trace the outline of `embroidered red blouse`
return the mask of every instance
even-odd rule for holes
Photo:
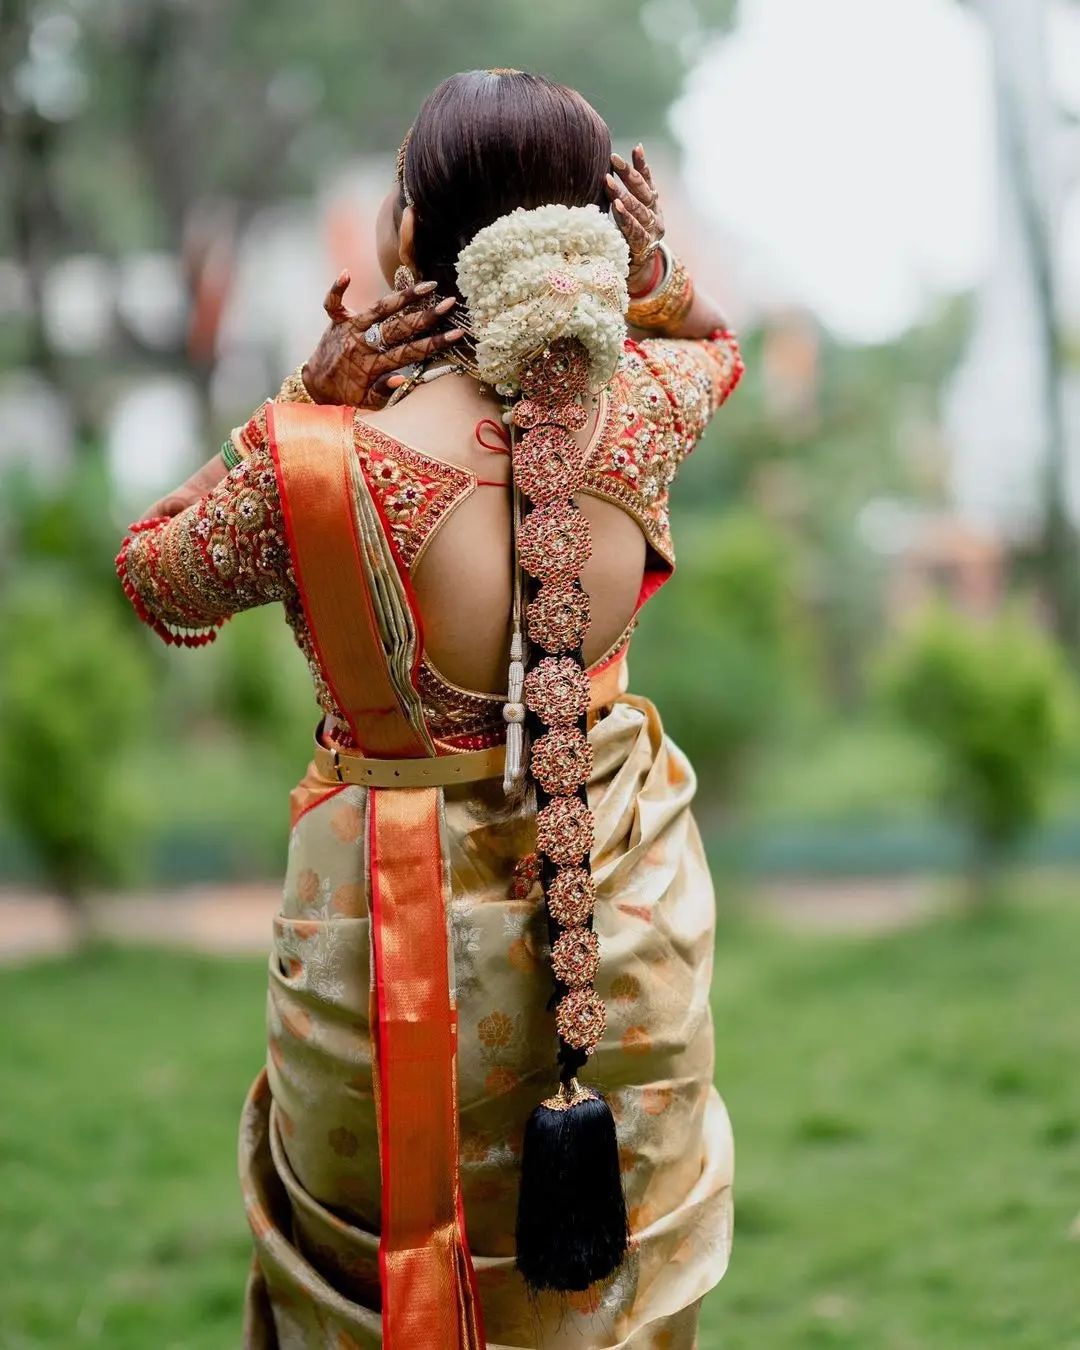
[[[132,530],[117,557],[118,574],[138,614],[167,641],[192,644],[211,640],[231,613],[279,600],[312,674],[317,702],[326,714],[339,717],[316,656],[293,578],[263,406],[231,438],[243,459],[216,488],[175,518]],[[708,340],[628,339],[617,373],[601,396],[600,421],[588,459],[585,492],[620,505],[638,524],[651,547],[638,607],[671,575],[675,562],[668,512],[669,489],[680,464],[701,437],[711,417],[736,386],[743,369],[735,336],[725,331]],[[355,423],[356,450],[365,476],[389,524],[397,552],[405,568],[414,568],[442,519],[477,487],[473,473],[405,446],[357,416]],[[461,689],[445,678],[425,657],[419,671],[419,687],[427,720],[435,738],[457,742],[499,734],[503,696]],[[605,664],[628,643],[636,617],[597,665]]]

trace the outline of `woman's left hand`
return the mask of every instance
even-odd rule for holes
[[[606,176],[606,189],[613,208],[612,214],[629,247],[630,260],[629,288],[633,293],[648,288],[655,268],[655,252],[664,233],[664,220],[642,145],[638,144],[632,151],[632,163],[627,163],[619,154],[613,154],[611,160],[614,171]]]

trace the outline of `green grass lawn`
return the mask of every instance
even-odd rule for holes
[[[735,1123],[738,1156],[736,1244],[729,1277],[706,1304],[702,1350],[815,1350],[951,1350],[956,1347],[1056,1350],[1080,1346],[1080,1245],[1068,1233],[1080,1210],[1080,908],[1066,886],[979,920],[946,919],[902,935],[870,939],[793,936],[730,918],[721,927],[715,987],[719,1080]],[[249,1249],[234,1178],[235,1124],[244,1090],[262,1060],[262,963],[216,961],[157,953],[101,951],[1,974],[3,1108],[0,1112],[0,1347],[221,1350],[239,1343],[239,1306]]]

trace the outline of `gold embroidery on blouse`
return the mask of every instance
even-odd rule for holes
[[[233,437],[245,457],[209,495],[176,517],[128,536],[117,567],[139,614],[169,641],[208,641],[231,613],[278,600],[312,675],[316,699],[323,712],[343,722],[318,661],[292,571],[273,461],[268,449],[265,403]],[[587,453],[583,492],[620,505],[639,524],[653,548],[668,563],[675,561],[668,519],[668,490],[678,468],[738,379],[743,369],[734,338],[726,334],[713,341],[697,342],[658,339],[630,344],[602,404],[599,423]],[[409,571],[418,563],[443,518],[476,488],[470,471],[406,446],[358,416],[355,425],[358,457],[402,565]],[[491,744],[503,736],[502,695],[466,690],[448,680],[425,655],[419,667],[418,686],[425,716],[434,739],[455,744]],[[636,625],[636,616],[590,671],[596,671],[624,650]]]

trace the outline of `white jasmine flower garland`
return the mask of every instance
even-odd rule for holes
[[[596,206],[574,207],[552,204],[529,210],[519,208],[480,230],[458,256],[457,282],[467,305],[480,377],[488,384],[517,387],[523,365],[556,337],[574,337],[584,345],[590,357],[590,384],[595,390],[605,386],[616,370],[626,333],[628,246],[614,222]]]

